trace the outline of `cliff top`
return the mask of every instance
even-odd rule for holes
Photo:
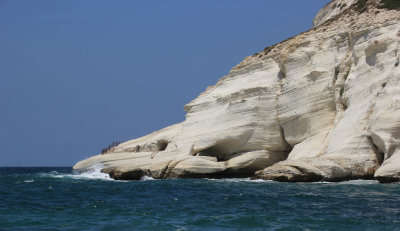
[[[394,20],[400,20],[400,0],[334,0],[321,9],[314,20],[316,26],[305,32],[274,45],[267,47],[262,51],[247,57],[240,63],[233,68],[228,76],[232,76],[247,70],[253,66],[269,57],[278,57],[283,60],[297,47],[305,45],[309,36],[316,37],[325,38],[336,34],[360,31],[372,25],[377,25]]]

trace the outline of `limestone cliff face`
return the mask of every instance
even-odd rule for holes
[[[108,172],[114,179],[138,179],[145,175],[160,179],[194,177],[249,177],[285,181],[337,181],[347,179],[367,179],[375,177],[383,182],[400,180],[400,51],[400,12],[380,7],[380,0],[334,0],[320,11],[314,20],[314,28],[244,59],[215,85],[208,88],[194,100],[184,107],[187,113],[185,121],[146,136],[120,144],[109,153],[92,157],[76,164],[73,169],[83,170],[98,162],[104,166],[103,172]]]
[[[329,20],[342,13],[346,10],[353,5],[356,0],[336,0],[328,3],[324,8],[320,10],[313,20],[313,27],[319,26]]]

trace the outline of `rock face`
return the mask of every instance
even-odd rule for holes
[[[313,20],[313,27],[319,26],[320,25],[329,20],[342,13],[346,10],[356,2],[356,0],[335,0],[337,1],[332,1],[327,4],[324,8],[320,10]]]
[[[400,181],[400,51],[400,11],[382,8],[379,0],[334,0],[320,11],[314,20],[314,28],[244,59],[215,85],[208,88],[194,100],[184,107],[187,113],[185,121],[141,138],[122,143],[106,154],[92,157],[76,164],[73,168],[83,171],[100,162],[104,167],[102,171],[117,179],[139,179],[145,175],[160,179],[198,177],[247,177],[283,181],[337,181],[349,179],[371,179],[375,177],[382,182]]]

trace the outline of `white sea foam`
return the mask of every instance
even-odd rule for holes
[[[30,180],[26,180],[23,182],[27,183],[31,183],[35,181],[32,179]]]
[[[231,182],[244,182],[261,183],[266,183],[275,182],[271,180],[263,180],[261,179],[251,180],[251,178],[225,178],[221,179],[209,178],[205,178],[208,180],[214,181]]]
[[[142,176],[140,180],[143,181],[156,180],[152,177],[148,176]]]
[[[359,185],[363,185],[374,184],[378,184],[380,183],[376,180],[350,180],[348,181],[338,182],[338,184],[342,184]]]
[[[104,173],[100,172],[102,171],[100,170],[104,168],[101,164],[97,164],[93,165],[84,171],[80,172],[75,172],[72,174],[67,174],[59,173],[55,171],[53,171],[49,173],[42,174],[42,176],[46,177],[63,178],[81,179],[88,180],[113,180],[108,174]]]
[[[329,184],[334,183],[336,182],[322,181],[318,181],[316,182],[309,182],[312,184]]]
[[[363,180],[359,179],[361,180],[353,180],[337,182],[329,182],[325,181],[317,182],[310,182],[313,184],[337,184],[354,185],[365,185],[374,184],[378,184],[380,183],[376,180]]]

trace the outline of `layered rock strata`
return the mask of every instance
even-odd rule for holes
[[[209,87],[194,100],[185,106],[187,120],[141,138],[122,143],[104,155],[98,155],[77,163],[73,168],[83,171],[100,162],[104,167],[102,171],[117,179],[139,179],[143,176],[150,176],[158,179],[200,177],[250,177],[262,179],[284,181],[337,181],[349,179],[377,179],[383,182],[400,181],[400,51],[400,11],[383,8],[380,0],[335,0],[320,11],[314,20],[314,28],[244,59],[214,86]]]

